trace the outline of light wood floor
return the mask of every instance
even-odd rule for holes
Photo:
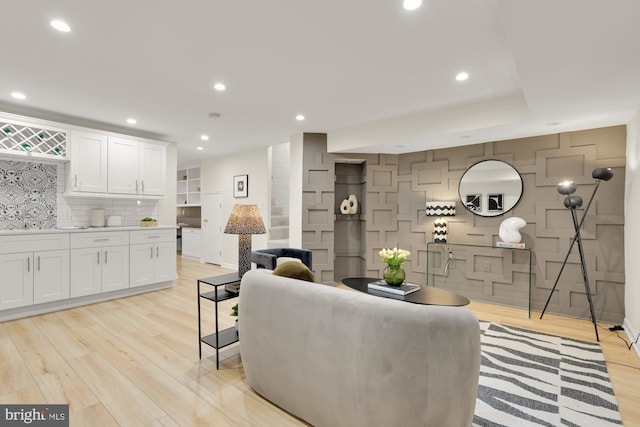
[[[203,346],[203,360],[198,359],[196,279],[229,272],[223,268],[178,258],[179,277],[171,289],[4,323],[0,323],[0,403],[70,403],[70,425],[81,426],[300,426],[305,424],[257,396],[246,383],[241,364],[238,343],[222,350],[220,371],[216,371],[214,349]],[[625,426],[640,426],[640,360],[633,350],[629,351],[615,334],[603,328],[600,332],[602,346]],[[525,311],[473,302],[469,307],[482,319],[584,340],[594,340],[593,326],[588,321],[565,318],[546,314],[543,320],[528,319]],[[203,300],[204,332],[208,335],[213,327],[212,303]],[[220,303],[222,327],[233,326],[234,318],[227,315],[236,299]]]

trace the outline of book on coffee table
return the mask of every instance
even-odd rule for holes
[[[391,286],[387,284],[384,280],[379,280],[379,281],[368,283],[368,288],[371,289],[387,292],[399,295],[407,295],[414,292],[420,290],[420,285],[405,282],[400,286]]]

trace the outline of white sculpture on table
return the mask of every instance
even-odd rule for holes
[[[526,226],[526,222],[524,219],[517,217],[511,217],[506,219],[500,224],[499,229],[499,235],[502,241],[509,243],[519,243],[521,240],[521,235],[519,230],[525,226]]]

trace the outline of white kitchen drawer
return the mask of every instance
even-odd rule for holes
[[[21,234],[0,236],[0,254],[56,250],[69,249],[69,233],[61,233],[39,234],[29,235]]]
[[[99,232],[77,233],[71,233],[70,246],[72,249],[81,248],[102,247],[109,246],[129,245],[129,231],[115,231],[113,232]]]
[[[162,230],[136,230],[130,232],[130,244],[140,244],[162,242],[172,242],[176,240],[176,229],[164,229]]]

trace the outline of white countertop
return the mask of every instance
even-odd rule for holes
[[[178,228],[177,226],[163,225],[159,225],[151,227],[129,226],[105,227],[63,227],[52,229],[24,229],[4,230],[0,230],[0,236],[5,235],[28,234],[26,235],[40,234],[63,233],[103,232],[118,231],[156,230],[161,229],[174,229]]]

